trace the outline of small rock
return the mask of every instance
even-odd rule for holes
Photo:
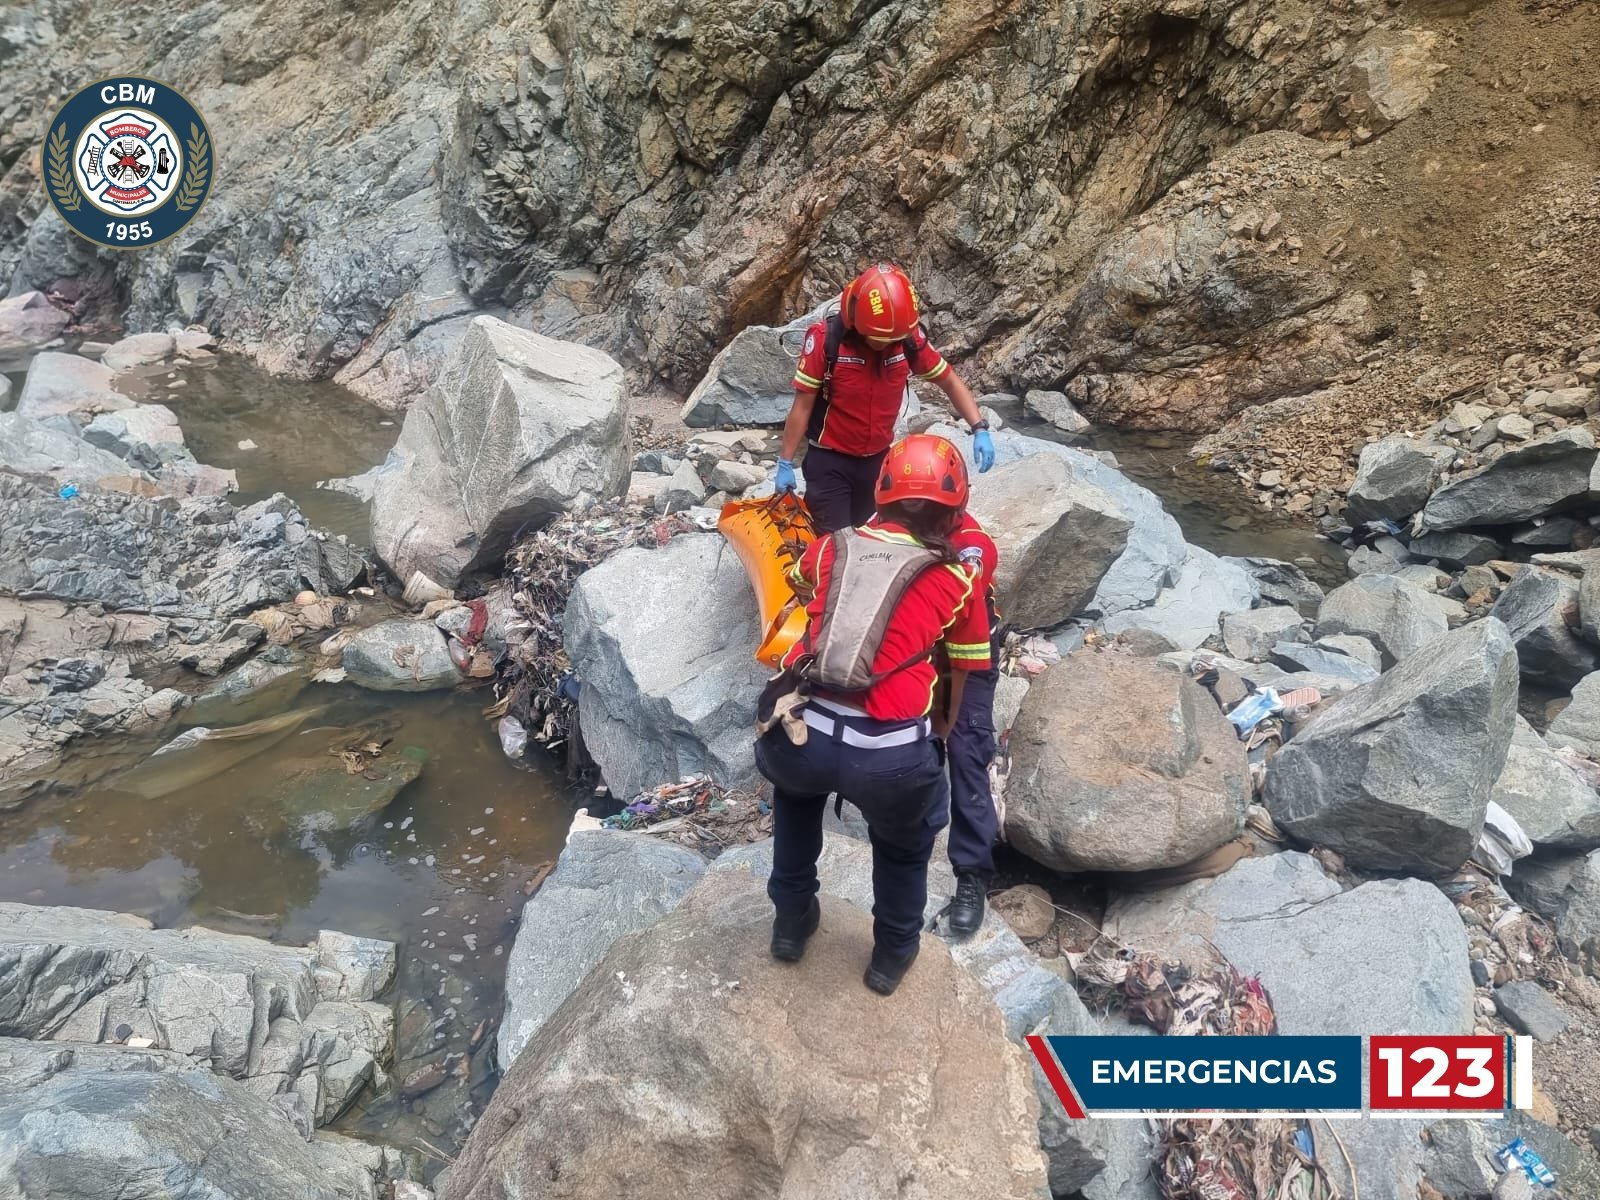
[[[400,1083],[400,1093],[403,1099],[415,1099],[439,1087],[447,1080],[448,1074],[442,1065],[436,1063],[429,1065],[411,1073]]]
[[[1532,422],[1525,417],[1515,414],[1508,414],[1501,417],[1498,422],[1498,435],[1500,439],[1505,440],[1526,441],[1534,436],[1535,428]]]
[[[730,461],[720,461],[711,471],[709,481],[712,488],[734,494],[738,494],[765,481],[768,472],[763,468]]]
[[[1048,892],[1038,885],[1024,884],[1007,889],[991,896],[989,902],[1018,936],[1026,941],[1043,937],[1054,926],[1056,911]]]
[[[1495,990],[1494,999],[1497,1010],[1510,1024],[1539,1041],[1551,1041],[1560,1036],[1570,1025],[1570,1019],[1543,988],[1530,980],[1520,980],[1504,984]]]
[[[1434,559],[1447,566],[1455,568],[1481,564],[1497,558],[1501,552],[1499,544],[1493,538],[1465,531],[1427,532],[1413,539],[1410,546],[1410,554],[1419,559]]]
[[[1222,636],[1227,653],[1235,658],[1251,661],[1264,661],[1280,641],[1295,642],[1303,639],[1303,619],[1296,609],[1283,605],[1227,614],[1222,621]]]

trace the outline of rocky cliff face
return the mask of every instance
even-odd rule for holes
[[[1387,27],[1400,23],[1380,0],[1080,0],[1066,5],[945,0],[801,5],[483,0],[440,12],[414,2],[344,6],[193,3],[117,13],[125,36],[108,43],[96,7],[43,2],[1,28],[0,155],[0,270],[20,284],[57,285],[65,295],[126,297],[132,325],[199,319],[277,371],[339,376],[380,401],[399,404],[414,394],[470,311],[512,308],[543,330],[603,345],[685,391],[733,330],[826,297],[874,253],[909,261],[946,343],[1000,375],[1052,383],[1089,371],[1079,344],[1112,332],[1105,305],[1076,295],[1100,248],[1122,225],[1245,134],[1274,128],[1314,135],[1383,122],[1428,90],[1427,46]],[[55,105],[97,72],[144,70],[185,90],[215,127],[218,183],[204,214],[173,242],[143,256],[96,255],[45,212],[35,152]],[[1288,280],[1279,290],[1306,293],[1301,310],[1340,302],[1330,289]],[[1210,256],[1229,230],[1204,224],[1181,234]],[[1151,298],[1127,294],[1108,306],[1128,323]],[[1252,319],[1213,298],[1221,325]],[[1121,415],[1142,403],[1137,387],[1109,406]]]
[[[198,319],[276,371],[337,378],[396,408],[420,392],[470,315],[483,310],[613,351],[640,376],[687,392],[717,348],[742,326],[806,311],[875,255],[905,260],[920,281],[937,339],[975,375],[997,384],[1065,388],[1099,420],[1206,431],[1242,409],[1358,376],[1374,345],[1413,328],[1444,346],[1474,349],[1492,295],[1537,308],[1544,280],[1565,293],[1571,272],[1540,251],[1513,298],[1502,265],[1467,248],[1469,230],[1504,245],[1503,226],[1534,182],[1552,182],[1551,158],[1592,174],[1597,151],[1580,127],[1593,91],[1580,64],[1600,39],[1592,11],[1508,0],[1396,5],[1385,0],[1008,0],[823,0],[807,5],[655,0],[477,0],[442,11],[408,0],[339,6],[214,2],[118,11],[115,45],[96,6],[44,1],[0,24],[0,279],[126,310],[133,327]],[[202,216],[173,242],[139,257],[92,252],[43,208],[36,150],[55,105],[98,72],[144,70],[186,90],[216,128],[218,183]]]

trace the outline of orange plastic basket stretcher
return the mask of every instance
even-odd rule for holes
[[[787,573],[817,535],[804,501],[789,491],[765,499],[732,501],[722,507],[717,528],[739,555],[754,590],[764,632],[754,658],[775,669],[788,649],[800,638],[807,621],[805,610],[797,601]]]

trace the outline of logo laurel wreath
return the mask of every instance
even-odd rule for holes
[[[203,196],[209,175],[209,143],[206,133],[191,121],[190,136],[186,144],[188,161],[182,182],[176,200],[176,208],[180,211],[189,211],[197,205]]]
[[[76,212],[80,209],[83,197],[70,166],[68,141],[64,122],[53,131],[47,141],[47,175],[50,188],[60,208],[66,212]]]

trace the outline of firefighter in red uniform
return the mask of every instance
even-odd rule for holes
[[[973,454],[981,473],[995,462],[992,438],[968,387],[932,345],[921,328],[918,299],[909,279],[899,267],[881,262],[865,270],[843,290],[839,314],[810,326],[794,379],[795,396],[785,424],[775,483],[777,492],[796,488],[794,458],[805,441],[806,502],[820,534],[863,524],[872,514],[878,470],[891,443],[907,380],[912,374],[938,385],[973,431]]]
[[[996,751],[993,705],[997,679],[999,615],[993,588],[998,555],[996,545],[972,513],[966,512],[950,539],[959,561],[977,574],[977,589],[973,603],[985,612],[985,633],[982,644],[956,647],[971,659],[980,648],[990,659],[984,668],[967,672],[955,719],[945,741],[952,796],[948,856],[958,884],[948,913],[951,931],[962,936],[975,932],[983,920],[987,890],[994,873],[993,848],[998,832],[998,820],[990,785],[989,768]]]
[[[976,572],[961,561],[950,539],[961,521],[969,489],[961,452],[943,438],[917,434],[894,446],[887,454],[875,489],[879,516],[856,531],[861,556],[841,568],[839,554],[858,552],[847,533],[815,540],[792,575],[807,604],[811,631],[844,612],[855,627],[883,629],[869,664],[856,664],[871,681],[863,691],[842,693],[815,687],[799,712],[807,731],[804,743],[796,746],[782,725],[773,725],[756,744],[756,765],[774,787],[774,857],[767,889],[776,909],[770,952],[783,961],[798,961],[819,921],[817,861],[821,851],[823,816],[830,792],[849,799],[866,817],[873,856],[874,949],[863,981],[881,995],[893,992],[917,956],[927,895],[927,868],[937,831],[947,822],[949,784],[935,739],[949,733],[945,714],[958,712],[965,679],[990,666],[987,615]],[[857,561],[890,557],[876,548],[894,545],[924,547],[934,552],[898,594],[858,583]],[[784,663],[790,668],[828,653],[808,637],[792,648]],[[947,697],[936,698],[938,675],[933,656],[941,645],[952,666]]]

